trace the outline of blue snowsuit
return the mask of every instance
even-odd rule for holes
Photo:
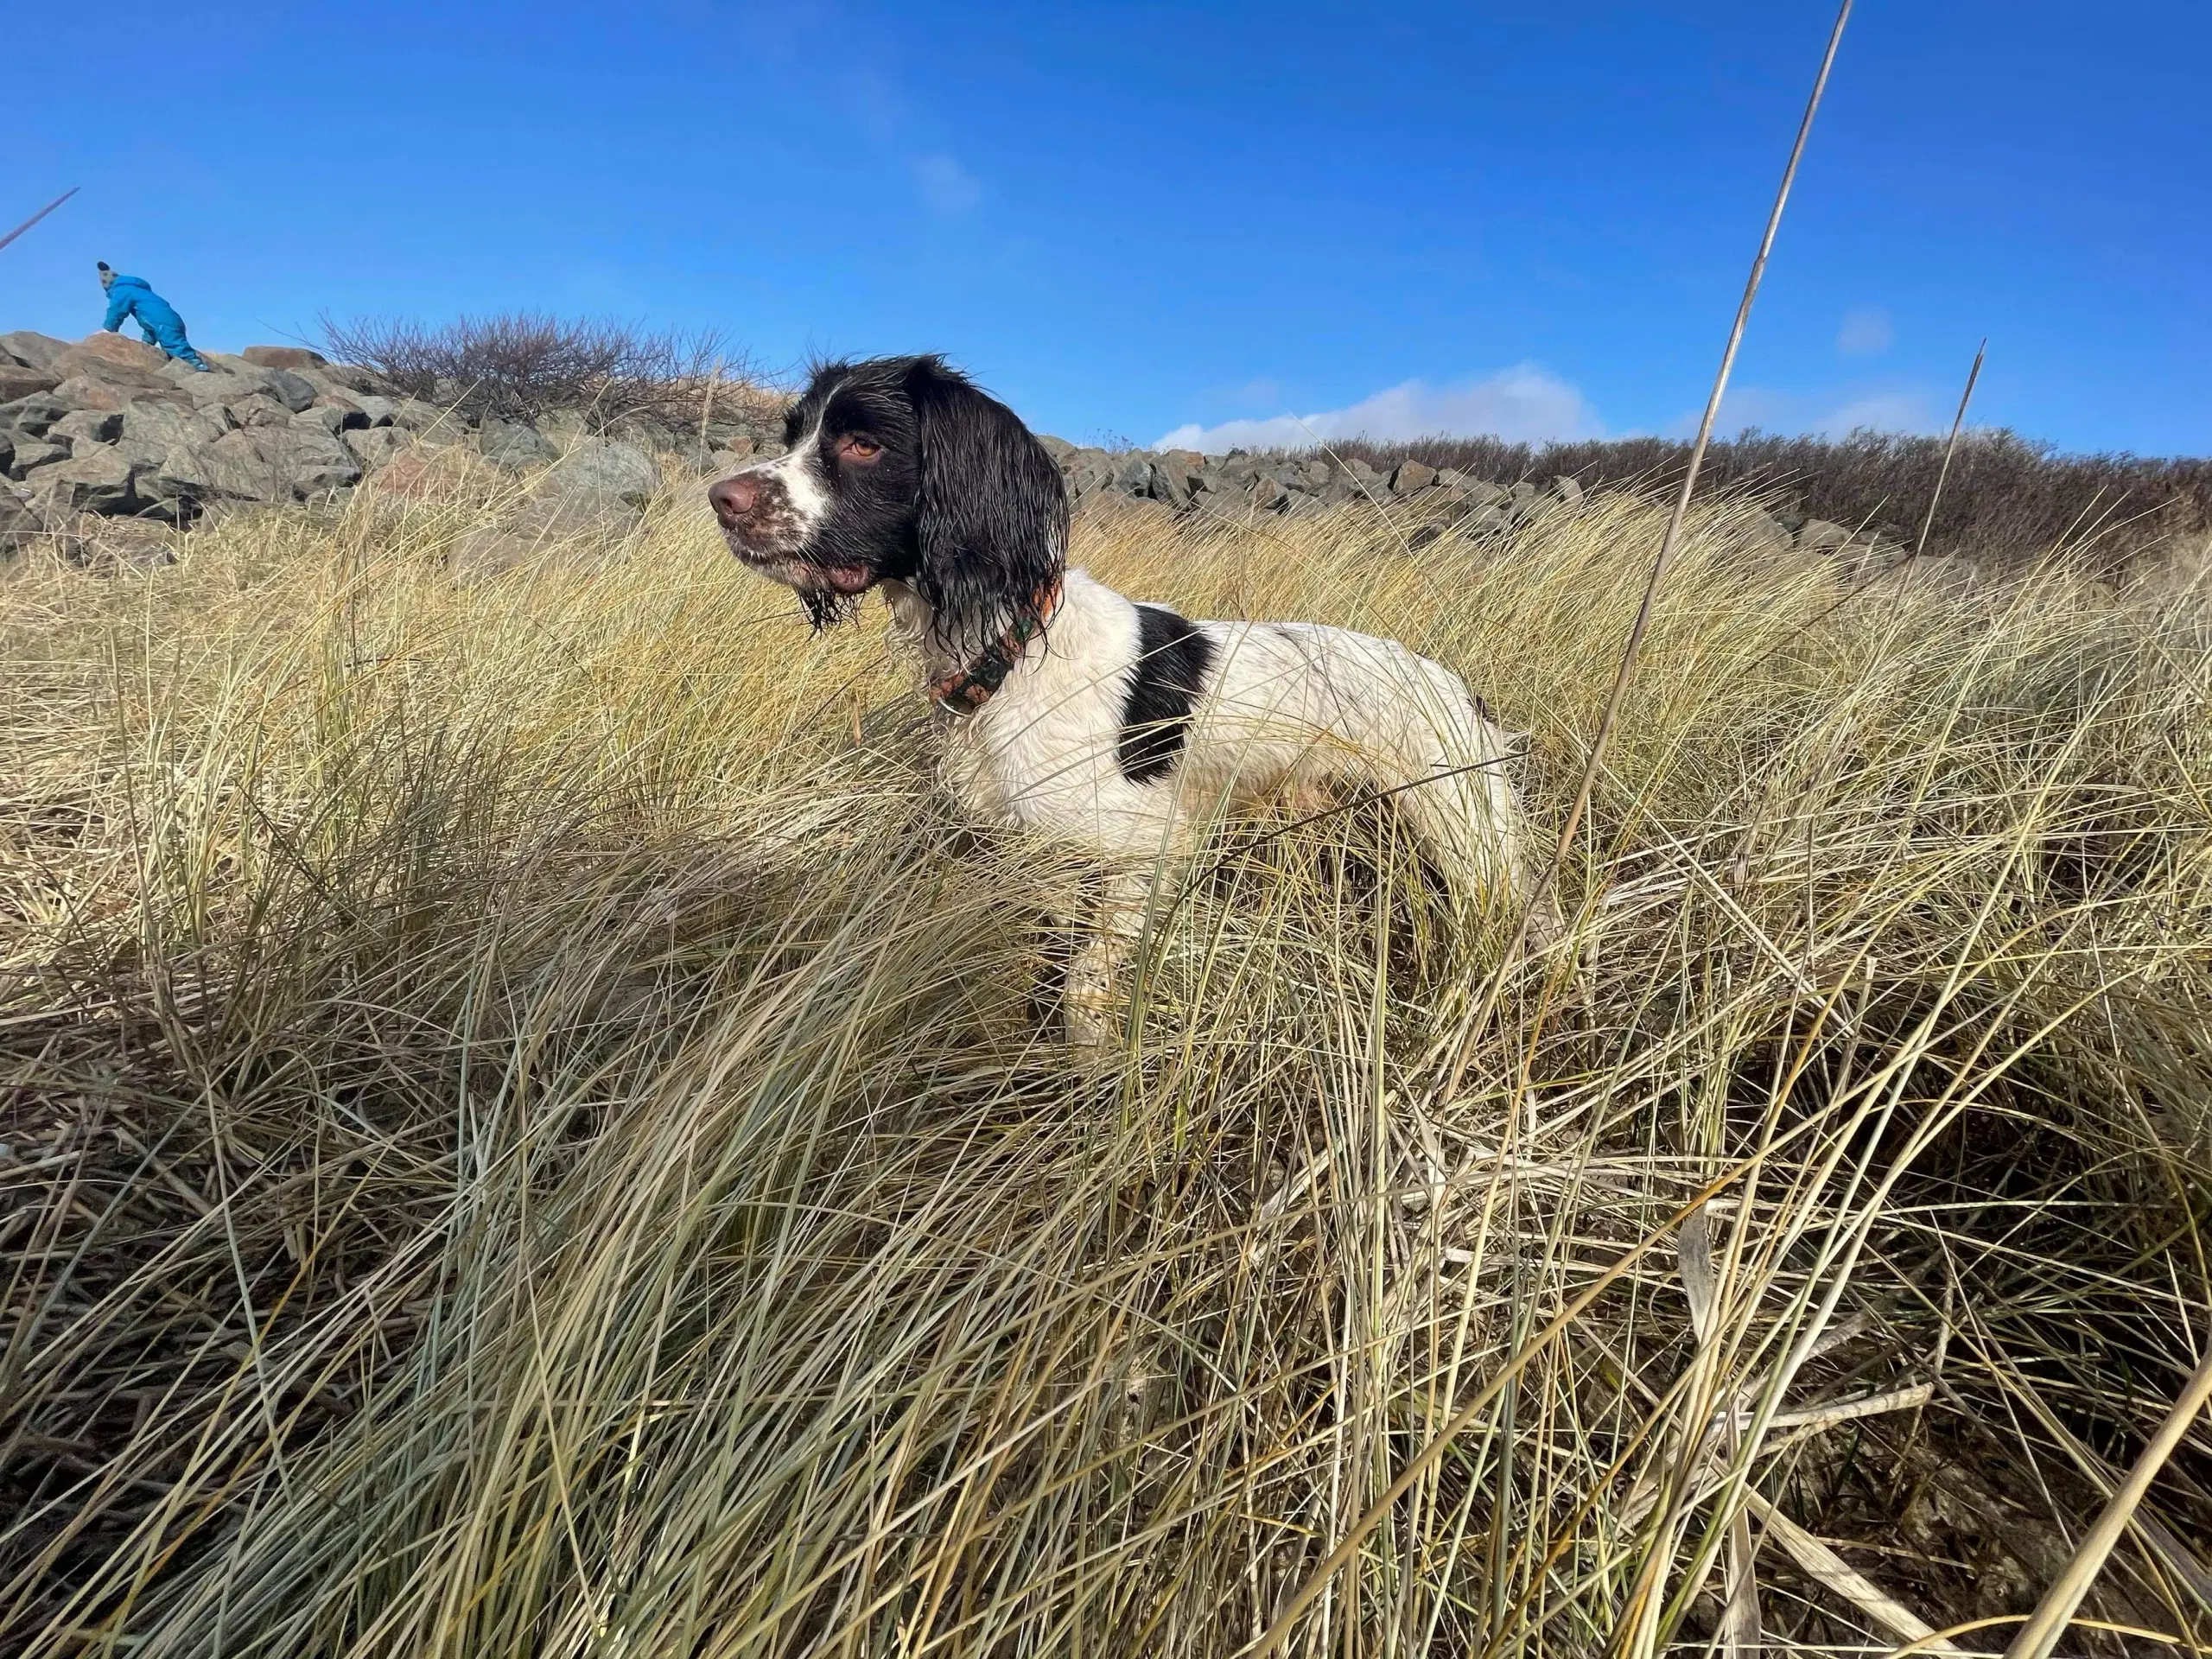
[[[187,340],[185,323],[173,307],[152,291],[149,283],[142,277],[117,274],[109,288],[109,306],[103,328],[118,333],[125,319],[136,319],[148,343],[156,345],[172,359],[181,359],[199,370],[209,367]]]

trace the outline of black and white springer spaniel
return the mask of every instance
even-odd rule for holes
[[[898,637],[918,660],[947,727],[946,781],[976,820],[1071,842],[1108,865],[1107,893],[1071,957],[1064,1002],[1071,1042],[1095,1046],[1120,1027],[1119,986],[1160,859],[1192,851],[1211,816],[1237,803],[1349,781],[1389,791],[1458,900],[1471,906],[1520,899],[1529,886],[1521,810],[1503,769],[1509,743],[1458,677],[1395,642],[1316,624],[1188,620],[1165,607],[1135,603],[1065,564],[1070,509],[1059,468],[1018,416],[932,355],[823,365],[788,416],[785,454],[747,466],[708,492],[731,550],[749,567],[795,589],[817,627],[845,613],[872,588],[885,592]]]

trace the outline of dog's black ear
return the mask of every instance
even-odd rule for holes
[[[916,358],[906,374],[906,389],[918,423],[918,588],[936,610],[939,637],[970,650],[1020,620],[1033,620],[1064,570],[1070,513],[1064,480],[1052,458],[1017,416],[933,357]]]

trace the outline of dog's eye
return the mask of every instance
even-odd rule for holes
[[[856,434],[849,434],[839,438],[836,446],[836,452],[841,459],[863,462],[873,461],[881,453],[881,446],[873,439]]]

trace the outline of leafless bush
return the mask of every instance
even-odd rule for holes
[[[2000,429],[1967,434],[1945,481],[1929,541],[1934,551],[2014,558],[2062,546],[2117,564],[2173,537],[2212,529],[2212,460],[2061,454],[2053,447]],[[1841,440],[1747,431],[1711,447],[1700,475],[1700,493],[1755,490],[1788,513],[1878,530],[1903,543],[1914,539],[1935,489],[1945,446],[1942,438],[1857,431]],[[1498,484],[1571,474],[1587,488],[1637,481],[1677,486],[1690,448],[1686,443],[1650,437],[1531,446],[1494,438],[1437,436],[1388,444],[1357,440],[1332,445],[1332,451],[1385,468],[1410,457]]]
[[[601,423],[640,416],[680,425],[698,421],[711,388],[747,385],[754,378],[750,360],[717,333],[650,333],[620,322],[561,318],[541,313],[512,312],[430,324],[410,319],[321,320],[327,351],[335,359],[371,368],[409,394],[457,406],[478,416],[532,421],[553,411],[575,411]]]

